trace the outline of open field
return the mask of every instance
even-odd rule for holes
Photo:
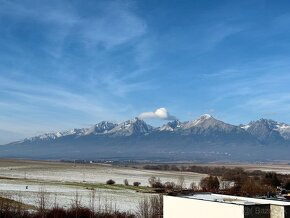
[[[67,207],[71,205],[76,199],[76,192],[82,205],[89,206],[92,200],[93,188],[95,191],[95,207],[102,205],[113,209],[116,208],[122,210],[135,210],[139,200],[146,196],[151,195],[148,180],[152,176],[160,177],[163,182],[170,181],[176,182],[180,176],[184,177],[187,186],[192,182],[199,182],[201,178],[205,176],[204,174],[193,173],[173,172],[154,171],[114,166],[103,164],[78,164],[57,162],[39,161],[15,160],[7,160],[2,159],[0,162],[0,196],[20,201],[26,204],[35,205],[38,203],[41,193],[44,193],[47,204],[50,207],[56,204],[60,206]],[[127,178],[131,185],[134,181],[141,182],[141,187],[123,186],[123,180]],[[117,184],[112,186],[105,184],[108,179],[113,179]]]
[[[176,183],[181,176],[184,177],[186,186],[193,182],[197,183],[206,175],[197,173],[183,172],[146,170],[142,169],[142,165],[135,167],[125,167],[106,164],[78,164],[58,162],[40,161],[0,159],[0,197],[11,199],[22,202],[29,205],[37,205],[43,192],[48,208],[56,205],[64,207],[68,207],[75,203],[76,195],[78,195],[78,199],[83,206],[90,206],[92,201],[92,195],[94,195],[95,208],[100,206],[113,209],[128,210],[134,211],[138,204],[139,200],[147,196],[152,195],[152,189],[149,187],[148,180],[151,176],[160,177],[162,182],[172,181]],[[274,171],[278,173],[290,174],[290,165],[286,164],[222,164],[175,164],[177,165],[224,166],[229,168],[240,167],[250,170]],[[124,178],[128,180],[130,185],[136,181],[141,183],[141,187],[127,186],[123,185]],[[112,179],[117,183],[114,185],[106,185],[106,180]]]

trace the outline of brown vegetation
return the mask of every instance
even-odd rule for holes
[[[207,174],[211,176],[202,179],[199,185],[192,183],[188,190],[195,191],[206,191],[218,193],[237,195],[246,196],[258,196],[275,195],[276,193],[277,186],[283,186],[286,190],[290,190],[290,175],[286,175],[278,174],[274,172],[265,172],[257,170],[255,171],[246,171],[242,168],[237,167],[235,168],[218,167],[200,166],[180,166],[164,164],[165,165],[145,165],[144,169],[156,170],[171,171],[180,171],[200,173]],[[175,192],[182,191],[184,187],[180,188],[180,184],[169,183],[161,184],[157,183],[159,187],[163,185],[166,191],[170,190]],[[182,183],[182,180],[178,182]]]
[[[156,195],[149,198],[144,198],[140,201],[137,209],[136,214],[138,218],[162,218],[163,216],[163,196],[161,195]]]
[[[134,183],[133,181],[133,186],[137,186],[136,187],[140,186],[141,183],[136,181]]]
[[[211,176],[203,178],[200,182],[200,186],[203,191],[210,192],[218,192],[220,187],[220,183],[217,177],[213,176]]]

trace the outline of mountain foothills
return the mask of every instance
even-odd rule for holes
[[[235,126],[218,120],[208,114],[204,114],[196,120],[183,122],[176,120],[170,122],[160,127],[155,128],[147,124],[143,120],[136,118],[119,124],[103,121],[89,128],[77,129],[61,132],[49,133],[0,146],[0,157],[24,158],[41,159],[75,159],[98,160],[141,160],[164,161],[264,161],[286,160],[289,159],[290,147],[290,125],[266,119],[261,119],[257,121],[253,121],[246,125]]]

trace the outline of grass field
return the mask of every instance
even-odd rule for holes
[[[107,164],[78,164],[58,162],[21,160],[0,159],[0,197],[17,201],[32,207],[38,204],[41,193],[44,193],[48,208],[56,205],[64,207],[69,207],[76,201],[76,195],[83,206],[90,206],[92,199],[92,193],[95,192],[95,202],[96,206],[100,206],[134,211],[141,199],[152,194],[152,189],[149,187],[148,180],[151,176],[159,177],[163,183],[168,181],[177,182],[181,175],[185,181],[185,185],[188,186],[193,182],[197,183],[207,175],[187,172],[158,171],[144,170],[141,165],[136,168],[130,167],[115,166]],[[241,167],[247,170],[253,170],[274,171],[280,173],[290,173],[290,165],[286,164],[193,164],[191,165],[214,166],[223,166],[231,168],[236,167]],[[114,185],[107,185],[106,180],[112,179],[117,183]],[[134,181],[142,183],[138,188],[131,185]],[[130,186],[125,186],[123,182],[126,178],[129,182]]]
[[[147,180],[152,176],[160,177],[163,183],[169,181],[177,182],[180,176],[184,177],[186,186],[193,182],[198,182],[206,175],[195,173],[153,171],[147,170],[123,167],[101,164],[78,164],[57,162],[18,160],[1,160],[0,162],[0,196],[18,201],[30,205],[37,205],[39,200],[40,194],[44,192],[48,208],[57,205],[67,207],[74,203],[77,194],[82,205],[89,206],[91,202],[92,190],[96,190],[96,206],[101,205],[122,210],[135,210],[139,200],[146,196],[151,195],[151,190]],[[124,178],[128,180],[130,185],[135,181],[141,182],[141,186],[137,187],[123,185]],[[114,185],[106,185],[106,180],[112,179],[117,183]]]

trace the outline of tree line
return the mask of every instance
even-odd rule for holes
[[[158,165],[147,165],[143,166],[144,169],[151,170],[171,171],[188,172],[192,172],[206,174],[210,175],[201,180],[199,184],[191,184],[189,189],[193,191],[207,191],[226,194],[245,196],[251,197],[260,196],[275,196],[277,193],[277,187],[285,193],[289,192],[290,188],[290,175],[280,174],[273,172],[264,172],[259,170],[251,171],[247,171],[240,167],[231,168],[223,167],[200,166],[192,165],[180,165],[182,166],[163,164]],[[171,184],[169,185],[172,187],[175,185]],[[164,184],[165,189],[167,184]]]

